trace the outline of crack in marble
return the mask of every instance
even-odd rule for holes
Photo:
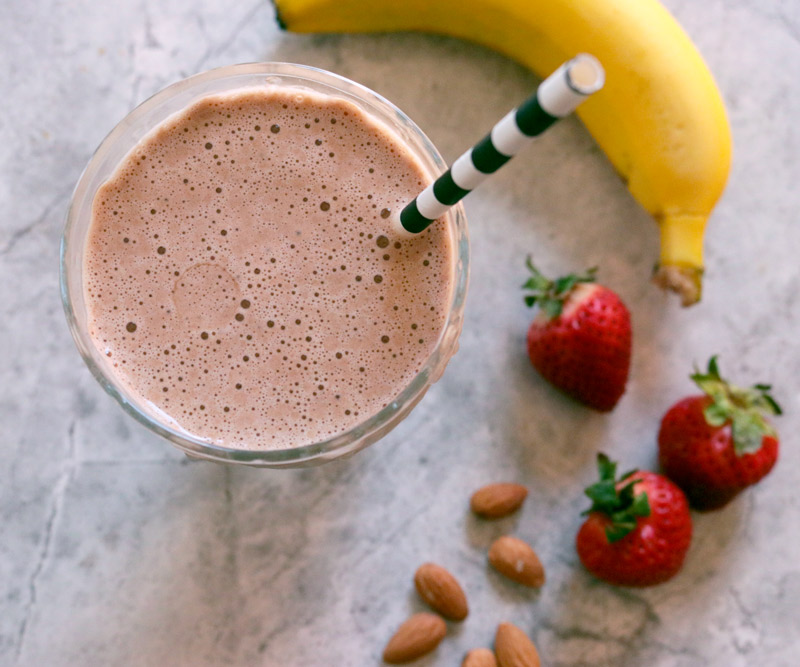
[[[691,646],[677,647],[660,641],[656,638],[647,636],[651,629],[662,624],[662,619],[656,611],[653,603],[631,591],[623,589],[612,589],[613,594],[622,599],[639,605],[644,610],[644,616],[641,625],[632,633],[628,636],[618,637],[603,637],[600,641],[611,641],[616,643],[631,652],[640,652],[644,648],[654,648],[660,652],[675,656],[700,658],[700,656]]]
[[[325,485],[318,496],[314,499],[308,507],[307,512],[311,516],[314,511],[324,499],[325,501],[332,492],[341,489],[340,481],[347,481],[351,478],[353,473],[345,466],[331,477],[324,480]]]
[[[656,640],[651,640],[647,635],[651,628],[661,624],[661,620],[650,602],[629,591],[618,589],[612,589],[608,592],[630,604],[638,606],[640,611],[636,615],[640,617],[640,622],[629,633],[613,634],[607,629],[601,632],[577,625],[573,622],[559,623],[544,619],[540,622],[540,626],[551,632],[558,640],[567,641],[574,639],[590,640],[605,643],[611,642],[621,647],[627,651],[640,651],[642,647],[650,644],[658,645]]]
[[[233,471],[231,466],[225,466],[223,471],[224,483],[224,513],[225,529],[222,534],[227,550],[224,566],[224,575],[228,582],[226,589],[226,597],[228,604],[232,603],[235,610],[242,609],[244,597],[242,595],[240,557],[240,537],[235,508],[233,488]],[[220,627],[214,644],[220,645],[222,651],[228,653],[229,657],[235,656],[239,648],[241,636],[230,627]]]
[[[729,591],[736,607],[742,617],[742,626],[752,631],[756,637],[755,639],[742,638],[742,632],[738,632],[732,635],[733,641],[733,646],[737,653],[744,656],[751,652],[754,647],[761,639],[761,632],[757,624],[754,619],[754,613],[743,603],[740,592],[735,588],[731,587]]]
[[[226,466],[224,472],[224,486],[225,508],[226,519],[230,530],[228,550],[227,562],[231,570],[230,574],[237,599],[240,591],[240,572],[238,555],[239,547],[239,535],[233,496],[232,471],[230,466]]]
[[[660,622],[660,618],[655,611],[651,602],[628,589],[613,587],[608,588],[612,594],[625,600],[632,602],[641,606],[645,609],[646,615],[656,621]]]
[[[241,33],[251,22],[254,16],[263,8],[268,6],[266,3],[258,2],[251,7],[234,27],[231,33],[216,46],[209,46],[194,67],[194,72],[201,71],[209,59],[224,52],[227,48],[231,46]]]
[[[544,619],[539,622],[540,627],[552,633],[558,640],[585,639],[602,642],[611,641],[615,643],[623,643],[622,639],[589,630],[576,626],[570,625],[566,626],[550,622],[549,620]]]
[[[282,634],[289,628],[297,627],[297,622],[285,616],[282,621],[265,635],[261,639],[257,648],[259,654],[263,654],[269,649],[269,645],[271,641]],[[305,623],[300,627],[306,627],[309,623]]]
[[[637,638],[645,632],[646,628],[650,625],[656,626],[661,624],[661,618],[650,601],[630,591],[621,589],[612,589],[613,593],[624,600],[637,604],[644,610],[644,618],[642,624],[633,635],[633,638]]]
[[[284,561],[265,581],[263,585],[268,587],[276,580],[283,575],[292,570],[293,566],[299,562],[298,555],[302,553],[306,548],[309,542],[307,535],[303,535],[299,545],[293,550],[287,553],[283,553]],[[309,505],[305,512],[307,516],[315,516],[315,510],[337,487],[336,482],[347,473],[347,469],[345,468],[340,471],[332,478],[326,481],[326,485],[319,494]]]
[[[333,476],[327,479],[324,487],[316,498],[310,503],[305,512],[309,516],[314,516],[316,508],[341,486],[338,482],[343,479],[347,480],[358,474],[358,470],[350,467],[344,467]],[[299,561],[298,557],[307,548],[309,540],[305,534],[300,541],[301,542],[293,551],[283,553],[283,562],[263,583],[263,587],[268,587],[282,576],[292,571]],[[348,569],[354,569],[366,558],[374,552],[375,542],[370,542],[367,548],[352,562],[347,564]],[[430,508],[424,506],[407,518],[387,539],[390,544],[394,536],[402,530],[415,518]],[[377,543],[383,543],[385,538],[381,538]]]
[[[47,204],[42,212],[32,221],[20,228],[12,232],[5,245],[0,251],[0,256],[4,256],[10,254],[19,242],[38,227],[44,223],[56,207],[61,204],[63,199],[66,195],[66,191],[62,190],[58,195]]]
[[[62,470],[54,486],[51,498],[51,508],[44,527],[44,534],[38,556],[30,578],[28,582],[28,601],[24,608],[23,618],[17,636],[14,662],[18,665],[23,651],[31,616],[38,599],[38,580],[47,563],[51,551],[51,547],[56,524],[62,512],[66,491],[73,477],[76,466],[76,451],[77,447],[75,435],[77,420],[72,419],[67,430],[67,450]]]
[[[558,641],[581,640],[595,641],[604,644],[612,643],[623,649],[626,653],[641,654],[644,649],[651,648],[668,655],[678,657],[701,658],[693,647],[679,647],[660,641],[656,638],[648,636],[651,628],[661,624],[661,620],[650,602],[628,591],[622,590],[613,590],[617,596],[640,606],[643,616],[641,624],[632,632],[626,635],[617,636],[604,632],[596,631],[575,625],[555,623],[547,619],[543,619],[539,622],[539,626],[552,633]]]
[[[800,26],[782,9],[778,7],[773,9],[757,4],[751,7],[757,14],[768,21],[779,24],[783,28],[786,35],[794,42],[800,44]],[[736,7],[741,9],[741,6]]]
[[[487,566],[487,550],[483,547],[472,547],[468,545],[461,545],[457,552],[458,556],[465,562],[474,567],[483,568]]]
[[[738,609],[741,613],[747,625],[756,628],[755,624],[753,620],[753,612],[746,607],[742,601],[740,593],[735,588],[731,588],[729,591]]]
[[[415,511],[409,516],[401,522],[393,532],[387,535],[380,535],[375,541],[371,541],[366,549],[351,563],[347,563],[347,568],[354,570],[368,557],[376,553],[374,548],[376,544],[391,547],[394,543],[396,536],[406,529],[416,518],[423,515],[431,509],[431,504],[426,504]]]
[[[780,24],[782,24],[785,29],[786,33],[793,41],[800,45],[800,29],[784,12],[779,10],[776,16]]]
[[[661,653],[667,654],[671,656],[697,658],[701,664],[706,664],[700,653],[690,646],[679,647],[649,638],[646,638],[642,648],[651,648]]]
[[[264,581],[262,588],[269,588],[271,584],[275,582],[281,575],[291,571],[293,566],[296,566],[299,561],[298,557],[306,548],[308,540],[304,537],[302,541],[302,544],[290,552],[284,554],[284,561],[278,569]]]
[[[154,36],[152,20],[148,12],[145,10],[144,28],[145,30],[145,46],[148,48],[159,50],[163,48],[163,46],[159,40]]]
[[[109,460],[99,459],[87,459],[79,461],[75,463],[76,467],[102,466],[115,467],[124,466],[174,464],[182,466],[191,463],[180,460],[174,460],[165,458],[163,459],[127,459],[113,459]]]

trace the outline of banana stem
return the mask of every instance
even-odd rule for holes
[[[659,220],[661,239],[660,262],[654,274],[654,282],[663,288],[677,292],[681,296],[682,306],[688,306],[700,301],[703,269],[703,236],[707,218],[699,215],[666,215]]]

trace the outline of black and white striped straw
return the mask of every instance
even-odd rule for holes
[[[535,94],[497,123],[489,134],[455,161],[451,168],[403,208],[399,216],[399,230],[406,234],[416,234],[421,232],[515,155],[534,137],[540,134],[560,119],[568,115],[591,94],[601,89],[605,78],[603,67],[597,59],[588,54],[580,54],[561,66],[540,84]]]

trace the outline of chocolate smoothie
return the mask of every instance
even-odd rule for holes
[[[385,407],[408,385],[430,355],[444,327],[451,296],[455,252],[446,228],[436,224],[414,239],[400,239],[391,232],[390,214],[420,192],[429,179],[398,137],[346,100],[297,89],[247,88],[202,99],[157,127],[129,154],[95,196],[86,252],[85,271],[90,336],[130,394],[174,427],[213,443],[235,448],[272,449],[309,445],[347,430]]]

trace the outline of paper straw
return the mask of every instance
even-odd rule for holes
[[[603,67],[596,58],[588,54],[580,54],[561,66],[540,84],[535,94],[497,123],[489,134],[455,161],[450,169],[403,208],[396,223],[399,232],[407,235],[420,233],[521,150],[533,138],[570,113],[591,94],[601,89],[605,78]]]

